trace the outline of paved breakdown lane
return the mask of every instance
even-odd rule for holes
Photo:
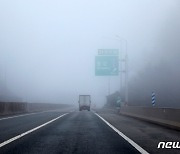
[[[29,153],[49,153],[47,154],[54,153],[89,153],[96,154],[94,153],[113,154],[119,153],[130,154],[134,154],[139,153],[137,150],[121,137],[109,127],[98,117],[94,113],[86,111],[80,112],[73,112],[51,123],[46,126],[39,129],[11,143],[1,148],[0,149],[0,153],[10,153],[17,154],[24,153],[22,154]]]

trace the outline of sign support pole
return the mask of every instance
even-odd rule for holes
[[[108,95],[110,95],[110,76],[108,76]]]
[[[125,59],[125,66],[126,68],[125,67],[126,71],[125,71],[125,84],[127,84],[125,85],[125,101],[127,106],[128,105],[128,56],[126,51],[126,59]],[[127,48],[127,47],[126,47]],[[127,49],[126,50],[127,50]]]

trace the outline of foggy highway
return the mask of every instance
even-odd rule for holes
[[[180,0],[90,0],[62,1],[54,0],[7,1],[3,0],[0,3],[0,154],[12,154],[71,153],[114,154],[118,153],[129,154],[139,153],[172,154],[180,154],[180,68],[180,16]]]
[[[126,153],[140,153],[117,134],[102,121],[101,121],[93,112],[75,112],[71,113],[44,127],[5,146],[0,148],[0,153],[119,153],[119,151]],[[9,119],[0,121],[1,129],[1,142],[8,139],[20,134],[41,124],[62,114],[58,112],[45,112],[47,113],[31,115],[14,119]]]
[[[133,119],[126,117],[121,116],[114,114],[104,114],[100,113],[97,115],[93,112],[83,111],[79,112],[79,111],[64,112],[56,110],[58,111],[53,111],[38,113],[31,114],[18,117],[0,119],[0,153],[6,154],[7,153],[11,153],[16,154],[23,153],[113,153],[127,153],[131,154],[140,153],[137,149],[143,150],[142,153],[147,153],[147,151],[151,153],[158,153],[156,145],[154,144],[158,138],[160,140],[165,138],[168,139],[167,134],[172,137],[168,137],[175,140],[175,136],[178,138],[179,133],[174,130],[171,130]],[[106,119],[115,126],[120,132],[123,131],[127,137],[133,138],[134,142],[138,141],[138,145],[131,144],[125,139],[111,128],[103,121],[99,115],[100,115]],[[169,151],[167,150],[163,153],[178,153],[178,150],[173,150]],[[157,133],[156,139],[153,134]],[[46,125],[42,125],[48,122],[50,122]],[[14,140],[12,143],[9,139]],[[22,136],[18,138],[19,134]],[[149,128],[150,132],[147,132]],[[33,129],[38,127],[38,129]],[[154,141],[151,139],[154,138]],[[149,134],[151,131],[151,135]],[[138,138],[135,136],[139,136]],[[114,120],[110,119],[113,118]],[[51,120],[56,119],[53,121]],[[21,134],[26,133],[23,135]]]

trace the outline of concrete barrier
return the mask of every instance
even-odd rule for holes
[[[73,106],[65,104],[58,104],[38,103],[34,103],[18,102],[0,102],[0,116],[10,115],[13,114],[17,114],[31,112],[37,112],[50,110],[63,109],[70,108],[74,108]]]
[[[73,107],[71,105],[63,104],[52,104],[48,103],[50,104],[46,103],[28,103],[27,106],[27,112],[36,112],[43,111],[52,110],[61,109]]]
[[[25,102],[0,102],[0,115],[6,115],[11,114],[22,113],[27,111],[27,103]]]
[[[119,113],[123,115],[127,115],[133,117],[141,119],[158,124],[166,126],[171,128],[180,130],[180,109],[166,108],[162,108],[138,107],[128,106],[124,106],[120,109]]]

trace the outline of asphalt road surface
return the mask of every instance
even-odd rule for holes
[[[0,154],[27,154],[38,154],[43,153],[52,154],[56,153],[61,154],[65,153],[69,154],[73,153],[74,154],[78,153],[79,154],[114,154],[119,153],[126,154],[147,153],[145,152],[154,153],[164,153],[164,151],[158,151],[156,142],[166,139],[178,139],[179,131],[171,130],[154,125],[141,121],[127,117],[124,117],[116,114],[98,113],[98,115],[95,112],[81,111],[82,112],[76,111],[67,112],[63,111],[50,111],[48,112],[36,113],[25,115],[20,116],[16,116],[12,118],[0,118]],[[178,153],[179,150],[174,151],[167,151],[166,149],[165,153]],[[109,123],[104,122],[105,118]],[[118,130],[112,127],[115,126]]]
[[[159,142],[180,142],[180,131],[178,130],[171,129],[160,125],[155,124],[134,118],[117,114],[117,111],[115,112],[111,110],[103,109],[97,110],[97,112],[100,116],[101,116],[108,121],[119,130],[144,149],[150,153],[155,154],[180,154],[180,147],[179,149],[167,148],[157,148]]]
[[[118,135],[115,131],[108,126],[97,116],[93,112],[83,111],[81,112],[72,112],[30,133],[25,135],[20,138],[13,141],[5,145],[0,148],[0,153],[18,154],[23,153],[49,153],[93,153],[91,154],[99,153],[107,153],[111,154],[120,153],[134,154],[139,153],[135,148],[124,139]],[[0,120],[0,141],[1,145],[4,141],[7,141],[12,138],[30,130],[64,114],[65,113],[57,112],[48,112],[36,114],[29,115],[7,119]]]

